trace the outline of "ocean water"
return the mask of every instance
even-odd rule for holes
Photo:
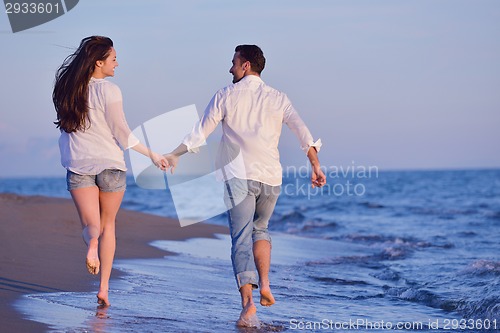
[[[240,306],[229,257],[230,240],[225,234],[213,239],[193,239],[182,242],[159,240],[152,245],[178,254],[159,259],[117,261],[114,267],[127,273],[122,279],[112,281],[110,295],[112,306],[106,309],[96,308],[94,293],[51,293],[27,295],[16,303],[16,308],[31,319],[49,324],[54,332],[306,332],[344,331],[499,332],[500,325],[500,170],[378,172],[359,169],[329,171],[328,185],[321,190],[309,188],[307,176],[292,171],[285,176],[281,195],[270,224],[273,246],[271,281],[277,303],[269,308],[257,307],[262,326],[258,329],[235,328]],[[130,178],[123,207],[150,213],[175,217],[175,207],[167,190],[159,192],[139,189]],[[0,179],[0,192],[69,197],[64,188],[64,179]],[[225,214],[211,218],[210,223],[225,224]]]

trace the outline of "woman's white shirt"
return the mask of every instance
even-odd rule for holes
[[[62,165],[67,169],[75,173],[83,175],[96,175],[106,169],[112,169],[127,170],[124,158],[123,150],[128,149],[138,144],[139,140],[132,133],[127,123],[123,110],[123,104],[121,90],[117,85],[104,79],[91,78],[89,85],[88,104],[89,108],[87,129],[70,133],[62,131],[59,140],[59,144]]]

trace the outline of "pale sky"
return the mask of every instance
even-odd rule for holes
[[[166,112],[192,104],[201,112],[217,90],[231,83],[230,67],[235,45],[257,43],[263,50],[268,62],[261,78],[269,85],[286,92],[315,137],[324,141],[319,158],[324,166],[376,166],[380,169],[425,169],[500,168],[500,1],[471,0],[411,1],[258,0],[245,3],[233,0],[119,1],[84,0],[68,13],[52,21],[24,32],[12,33],[5,10],[0,14],[1,66],[0,94],[0,177],[63,175],[57,143],[59,133],[53,124],[55,117],[51,96],[55,70],[84,37],[97,34],[113,38],[120,65],[111,80],[119,85],[124,95],[124,109],[131,128]],[[285,126],[280,144],[282,165],[305,165],[306,159],[293,135]]]

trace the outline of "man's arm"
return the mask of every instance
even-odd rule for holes
[[[312,167],[312,172],[311,177],[312,187],[321,187],[325,185],[326,183],[326,177],[321,169],[320,163],[317,155],[317,151],[315,147],[310,147],[307,153],[307,157],[308,157]]]
[[[187,135],[179,146],[171,152],[164,155],[171,169],[171,173],[173,174],[180,157],[181,156],[188,152],[196,153],[199,151],[199,147],[205,143],[206,138],[212,133],[223,118],[223,113],[219,105],[220,99],[219,93],[216,93],[205,109],[205,112],[203,116],[194,126],[191,132]]]
[[[320,149],[322,144],[319,138],[315,143],[309,130],[289,101],[288,102],[289,104],[285,112],[283,121],[292,131],[300,141],[301,147],[306,153],[312,167],[312,176],[311,174],[312,187],[321,187],[326,184],[326,177],[321,169],[320,163],[318,157],[318,152]]]

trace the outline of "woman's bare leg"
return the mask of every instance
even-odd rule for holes
[[[100,267],[100,263],[98,253],[98,240],[101,228],[100,224],[99,203],[99,189],[95,186],[93,187],[83,188],[72,190],[70,192],[78,212],[83,229],[82,236],[88,248],[87,250],[86,263],[89,273],[94,274],[98,274]]]
[[[125,192],[99,192],[100,214],[100,231],[99,254],[101,265],[100,287],[97,296],[99,305],[110,305],[108,297],[109,283],[116,246],[115,227],[115,220]]]

